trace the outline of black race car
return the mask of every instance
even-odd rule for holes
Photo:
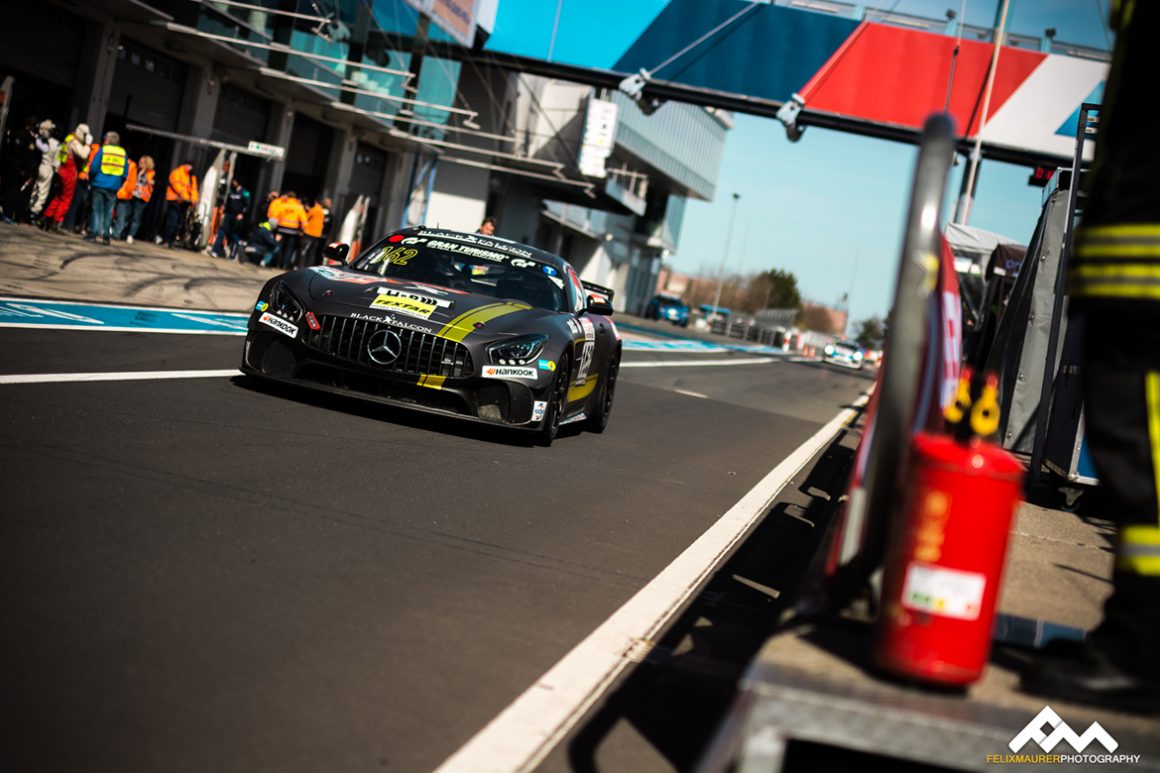
[[[567,261],[535,248],[501,238],[419,227],[393,232],[348,263],[346,244],[329,245],[323,255],[342,265],[313,267],[280,275],[264,285],[249,320],[241,370],[249,375],[472,420],[539,431],[541,443],[550,445],[561,425],[582,421],[587,429],[602,433],[609,420],[621,355],[621,338],[611,318],[612,290],[581,282]]]

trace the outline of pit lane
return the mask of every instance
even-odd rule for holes
[[[0,385],[0,454],[10,475],[0,546],[5,628],[7,752],[19,769],[205,770],[431,769],[449,756],[688,546],[772,468],[868,386],[867,374],[778,359],[758,364],[703,366],[693,362],[753,355],[655,351],[626,353],[625,364],[664,363],[662,367],[625,367],[609,432],[603,435],[566,433],[551,449],[532,448],[520,435],[323,395],[256,388],[240,377]],[[242,343],[238,337],[0,328],[3,374],[233,369]]]

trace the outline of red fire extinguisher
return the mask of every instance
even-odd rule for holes
[[[1004,449],[984,441],[998,426],[997,379],[989,376],[978,400],[971,400],[971,372],[964,368],[955,402],[946,411],[948,423],[957,430],[954,437],[922,433],[913,438],[911,475],[897,529],[892,536],[885,567],[881,609],[876,627],[875,662],[882,670],[910,679],[944,685],[967,685],[980,678],[989,653],[995,610],[1014,512],[1022,496],[1023,465]]]

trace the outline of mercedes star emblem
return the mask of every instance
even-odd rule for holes
[[[372,361],[381,365],[388,365],[395,362],[402,350],[402,341],[398,334],[390,330],[384,329],[378,331],[371,336],[367,344],[367,353]]]

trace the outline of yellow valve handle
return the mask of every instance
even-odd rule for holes
[[[971,430],[981,437],[985,438],[995,433],[998,429],[1000,416],[1000,408],[997,398],[997,379],[990,377],[987,381],[978,400],[974,404],[971,409]]]
[[[962,421],[967,410],[971,408],[970,384],[971,378],[971,373],[969,369],[964,368],[959,379],[954,400],[944,408],[944,417],[950,424],[957,424]]]

